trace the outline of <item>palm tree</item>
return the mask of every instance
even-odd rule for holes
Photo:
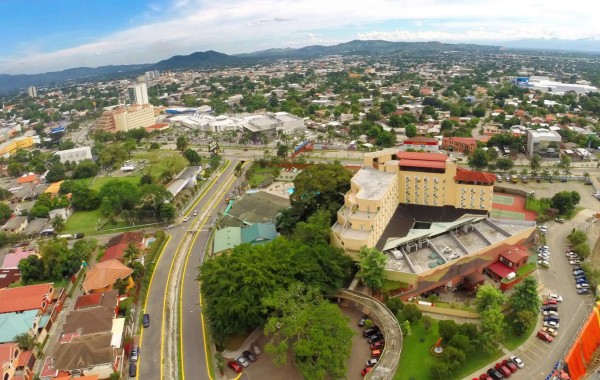
[[[537,174],[538,172],[541,167],[541,156],[534,154],[531,159],[530,162],[530,168],[533,176],[537,176]]]
[[[127,247],[124,252],[123,258],[126,264],[129,265],[137,259],[140,253],[140,249],[133,242],[129,242]]]
[[[51,225],[52,223],[53,230],[57,233],[64,231],[65,227],[65,221],[61,215],[56,215],[52,220]]]
[[[548,169],[544,169],[541,174],[542,176],[545,180],[549,180],[550,178],[550,171]]]

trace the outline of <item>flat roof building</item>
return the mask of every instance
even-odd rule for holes
[[[539,129],[535,130],[527,130],[527,154],[530,158],[536,154],[544,157],[555,158],[559,158],[560,154],[560,144],[563,138],[557,132],[546,129]]]
[[[82,147],[65,150],[55,152],[54,155],[60,156],[60,163],[64,163],[68,161],[78,163],[83,160],[88,159],[92,159],[91,147],[87,146],[88,147]]]

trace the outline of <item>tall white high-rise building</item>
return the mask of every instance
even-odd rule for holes
[[[34,98],[37,97],[37,91],[36,87],[32,86],[29,86],[27,90],[27,92],[29,96]]]
[[[146,83],[137,83],[137,84],[129,86],[127,90],[128,90],[128,99],[130,104],[139,104],[141,105],[150,103],[149,102],[147,88]]]

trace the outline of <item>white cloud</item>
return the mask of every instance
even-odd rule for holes
[[[134,26],[124,25],[125,30],[98,38],[94,42],[56,51],[41,53],[46,47],[39,47],[39,51],[15,49],[13,56],[0,58],[0,73],[30,73],[60,70],[68,67],[155,62],[175,54],[188,54],[195,51],[213,50],[229,53],[247,52],[264,48],[265,40],[272,43],[267,47],[298,46],[318,43],[329,44],[360,38],[414,41],[424,40],[463,41],[502,41],[512,39],[550,37],[567,39],[584,38],[600,38],[595,15],[596,4],[590,0],[571,0],[566,7],[564,1],[552,0],[503,0],[500,4],[494,0],[422,0],[417,2],[405,0],[372,0],[366,2],[355,0],[222,0],[173,0],[170,9],[163,10],[161,18],[149,18],[148,24]],[[151,12],[160,8],[149,4]]]

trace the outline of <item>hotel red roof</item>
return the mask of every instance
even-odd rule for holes
[[[496,274],[502,278],[506,278],[510,273],[514,272],[514,270],[503,263],[501,262],[497,262],[486,268]]]
[[[473,171],[458,167],[456,176],[453,178],[457,181],[471,182],[488,183],[493,184],[497,177],[493,174],[486,172]]]
[[[402,160],[404,159],[411,160],[434,161],[446,162],[448,158],[446,155],[438,153],[414,152],[398,152],[397,155],[398,159]]]
[[[51,283],[46,284],[30,285],[21,287],[0,289],[0,313],[16,312],[28,310],[41,309],[43,300],[50,296]]]

